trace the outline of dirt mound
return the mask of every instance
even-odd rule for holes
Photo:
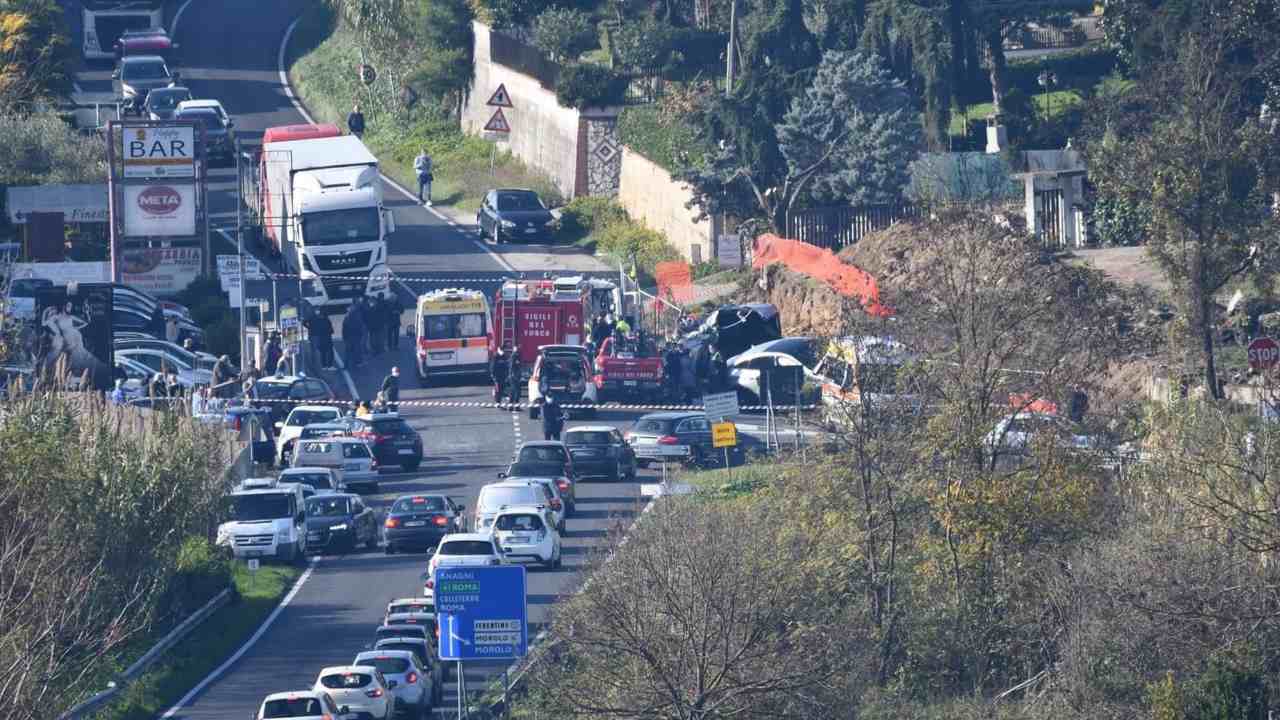
[[[735,303],[770,303],[778,307],[784,336],[800,335],[831,336],[848,332],[850,318],[867,318],[859,300],[842,296],[824,283],[792,271],[780,264],[770,264],[762,273],[757,273],[754,281],[748,283],[726,300]]]

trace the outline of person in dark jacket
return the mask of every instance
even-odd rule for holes
[[[547,397],[542,404],[541,417],[545,441],[560,440],[565,418],[565,413],[554,397]]]
[[[369,344],[372,355],[376,356],[381,354],[384,350],[386,338],[386,327],[387,313],[383,299],[379,297],[369,298],[365,313]]]
[[[231,382],[235,379],[230,370],[230,357],[224,354],[218,358],[212,369],[211,376],[211,387],[214,397],[229,397],[235,392]]]
[[[509,364],[507,355],[502,348],[498,348],[495,354],[491,357],[489,370],[493,385],[493,392],[494,402],[499,404],[499,410],[507,392],[506,384],[508,380]]]
[[[398,366],[393,366],[389,375],[384,378],[381,387],[381,393],[385,401],[388,412],[398,412],[398,403],[400,391],[400,372]]]
[[[713,392],[723,392],[727,390],[728,380],[728,375],[727,364],[721,352],[717,349],[712,354],[710,360],[710,383]]]
[[[365,131],[365,121],[364,114],[361,112],[359,104],[355,104],[352,109],[347,118],[347,124],[351,134],[361,138]]]
[[[321,310],[317,310],[308,319],[308,333],[321,366],[327,370],[334,370],[333,335],[334,329],[331,321],[327,313]]]
[[[510,354],[508,369],[507,389],[510,394],[510,402],[512,406],[518,405],[521,397],[521,368],[517,350],[513,349]]]
[[[386,329],[387,345],[390,350],[398,350],[402,326],[402,317],[405,307],[398,294],[389,291],[385,304],[387,322]]]
[[[265,372],[276,372],[278,365],[283,354],[280,337],[279,333],[273,331],[269,337],[266,349],[264,366],[263,367]]]
[[[343,338],[347,355],[347,365],[352,368],[359,368],[363,363],[364,347],[366,330],[362,310],[361,303],[357,302],[352,304],[343,320],[342,327]]]

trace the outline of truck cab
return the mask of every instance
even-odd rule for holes
[[[252,478],[246,480],[234,491],[229,494],[231,519],[218,527],[216,544],[227,548],[235,558],[274,558],[284,562],[297,562],[303,560],[307,551],[307,541],[304,493],[301,485],[293,483],[279,483],[273,478]]]

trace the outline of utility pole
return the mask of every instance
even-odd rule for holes
[[[246,335],[246,315],[245,302],[247,295],[244,268],[244,261],[242,207],[244,200],[244,179],[241,163],[241,155],[237,146],[235,154],[237,178],[240,190],[237,198],[236,209],[236,228],[239,286],[240,295],[239,310],[239,337],[240,359],[239,365],[243,369],[248,358]]]
[[[732,92],[735,66],[736,44],[736,18],[737,0],[731,0],[730,30],[726,56],[726,84],[725,95],[730,96]]]

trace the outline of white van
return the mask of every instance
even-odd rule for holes
[[[428,292],[418,298],[415,317],[416,353],[416,374],[424,387],[436,376],[463,374],[487,374],[489,370],[491,335],[490,309],[487,298],[478,290],[450,288]]]
[[[350,437],[329,437],[323,438],[297,440],[291,460],[293,467],[325,467],[341,471],[340,482],[347,492],[354,493],[360,491],[376,495],[379,490],[377,460],[364,440]]]
[[[301,562],[307,553],[305,504],[302,485],[290,483],[278,483],[274,478],[255,478],[244,481],[238,489],[230,493],[231,520],[220,525],[217,532],[217,545],[229,548],[235,558],[275,558],[285,562]]]

